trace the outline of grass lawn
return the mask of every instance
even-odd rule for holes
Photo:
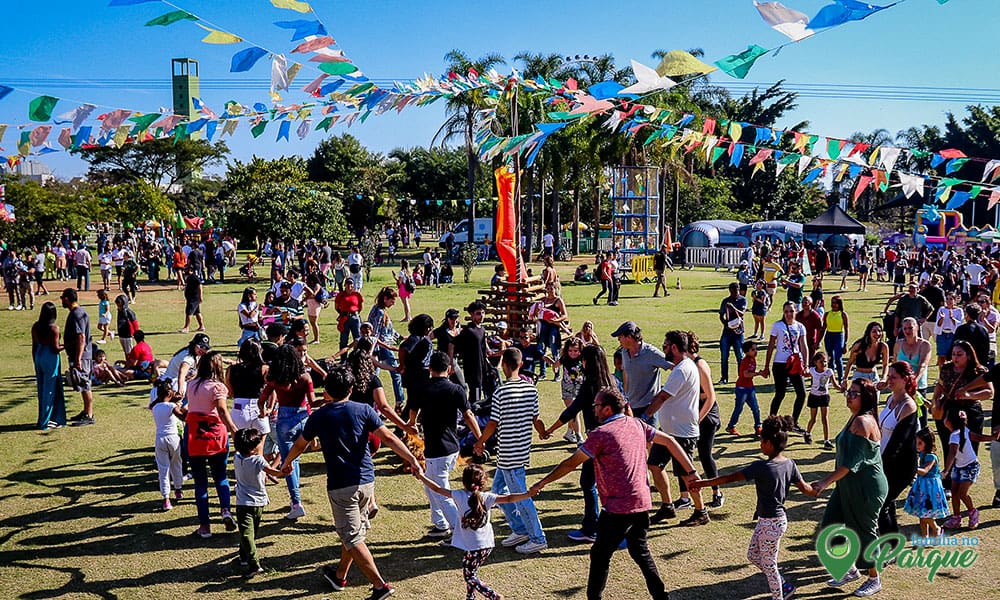
[[[284,484],[268,487],[271,499],[257,542],[267,573],[247,582],[229,565],[239,540],[216,523],[210,540],[190,536],[197,525],[190,481],[185,486],[186,499],[170,512],[161,512],[152,447],[154,430],[148,410],[148,384],[96,389],[96,426],[41,432],[33,430],[37,409],[28,330],[37,313],[5,311],[0,317],[0,430],[6,455],[0,468],[0,598],[185,598],[193,596],[239,598],[328,597],[331,593],[318,568],[340,554],[324,489],[324,469],[318,452],[304,456],[302,490],[307,516],[295,523],[282,519],[289,499]],[[649,544],[673,598],[768,598],[766,580],[745,558],[755,500],[751,485],[726,488],[726,507],[712,512],[712,524],[687,530],[671,522],[652,529]],[[383,575],[398,588],[398,597],[463,598],[459,551],[441,548],[423,535],[430,524],[424,491],[411,476],[396,474],[396,458],[383,450],[377,457],[377,494],[382,507],[368,541]],[[693,329],[703,338],[703,352],[718,378],[718,335],[721,327],[715,312],[730,280],[723,274],[708,270],[670,274],[671,287],[679,276],[683,288],[665,299],[651,299],[651,286],[623,286],[620,307],[592,306],[596,286],[563,286],[573,324],[591,319],[607,347],[611,331],[624,319],[636,320],[656,346],[667,329]],[[589,547],[569,542],[565,533],[578,527],[583,503],[574,474],[547,488],[537,500],[550,548],[530,559],[499,546],[480,575],[508,598],[584,598]],[[983,511],[978,560],[970,569],[942,569],[930,584],[923,569],[888,568],[881,598],[990,597],[996,593],[1000,511]],[[824,586],[827,576],[814,551],[815,530],[830,493],[815,501],[793,490],[788,501],[790,522],[779,559],[784,576],[799,587],[799,597],[841,597],[847,594]],[[145,286],[134,309],[157,356],[167,357],[187,342],[191,335],[175,333],[183,323],[183,297],[173,286]],[[205,321],[216,348],[235,355],[238,331],[236,310],[243,284],[206,286]],[[419,289],[413,299],[414,313],[427,312],[439,321],[447,307],[464,307],[492,275],[492,265],[477,268],[473,284]],[[640,573],[623,551],[615,555],[605,598],[647,598]],[[759,457],[758,445],[748,436],[737,438],[721,432],[714,447],[723,474]],[[787,452],[810,482],[833,469],[833,454],[795,437]],[[857,334],[880,310],[891,289],[875,283],[869,293],[848,292],[844,300]],[[557,436],[546,442],[536,441],[528,480],[533,483],[569,454],[570,447]],[[980,507],[988,506],[993,494],[988,446],[980,450],[983,471],[971,494]],[[560,411],[559,383],[540,382],[543,421],[550,423]],[[336,349],[335,315],[330,309],[320,318],[324,343],[309,348],[314,356],[324,356]],[[368,582],[354,569],[342,598],[367,598]],[[834,394],[830,424],[838,432],[849,415],[841,394]],[[368,304],[392,275],[381,267],[363,289]],[[723,419],[727,419],[733,405],[733,386],[719,388]],[[917,531],[917,521],[899,509],[906,536]],[[498,537],[509,533],[499,509],[492,514]],[[96,298],[91,292],[82,299],[96,324]],[[79,395],[67,392],[69,415],[80,411]],[[766,411],[772,387],[760,384],[757,393]],[[113,359],[122,358],[117,341],[105,345]],[[58,305],[59,283],[49,281],[50,297]],[[562,278],[571,281],[573,264],[560,266]],[[749,431],[750,415],[745,411],[741,429]],[[215,514],[219,506],[213,490],[210,501]],[[392,318],[403,318],[398,302]]]

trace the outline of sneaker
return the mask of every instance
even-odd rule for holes
[[[174,492],[174,497],[175,501],[180,501],[183,497],[183,493],[181,489],[176,489]]]
[[[729,434],[731,435],[738,436],[740,435],[738,431],[735,427],[727,427],[725,431]]]
[[[793,596],[796,589],[797,588],[793,585],[784,581],[782,584],[782,596],[783,600],[787,600]]]
[[[560,375],[560,371],[559,369],[555,369],[553,374],[553,378],[552,381],[556,381],[559,379]]]
[[[703,509],[701,510],[695,510],[689,518],[679,521],[679,525],[687,527],[695,526],[706,525],[710,522],[710,518],[708,512]]]
[[[794,433],[800,434],[804,434],[806,433],[804,429],[797,424],[795,424],[792,429],[793,434]]]
[[[443,538],[450,537],[452,533],[451,529],[447,528],[440,528],[435,526],[428,531],[426,535],[427,537],[436,538]]]
[[[336,573],[336,569],[329,565],[325,565],[322,569],[323,578],[330,584],[334,591],[343,591],[347,586],[347,582],[346,578],[339,578]]]
[[[997,490],[997,491],[994,496],[992,503],[992,508],[1000,508],[1000,490]]]
[[[693,503],[690,498],[679,498],[673,502],[673,506],[676,510],[689,508],[693,507]]]
[[[193,477],[194,476],[190,473],[185,473],[182,479],[185,481],[191,480]]]
[[[88,416],[85,412],[81,411],[81,412],[71,418],[70,421],[71,421],[75,422],[87,417]]]
[[[657,524],[665,520],[676,518],[676,510],[673,504],[664,504],[654,513],[650,517],[650,524]]]
[[[264,570],[260,564],[254,566],[250,566],[245,570],[243,574],[245,578],[251,578],[264,573]]]
[[[386,583],[380,588],[372,588],[372,593],[367,600],[381,600],[390,596],[394,594],[395,590],[392,586]]]
[[[231,514],[230,510],[223,510],[221,514],[223,523],[226,531],[235,531],[237,527],[236,523]]]
[[[587,533],[582,530],[575,530],[568,533],[567,537],[571,540],[577,542],[585,542],[594,543],[596,540],[596,535]]]
[[[73,422],[71,426],[85,426],[94,425],[96,422],[94,416],[85,416],[80,419]]]
[[[163,502],[162,510],[167,511],[172,510],[173,507],[169,499],[170,498],[165,498]]]
[[[565,434],[561,437],[564,441],[575,444],[577,443],[577,438],[575,433],[571,430],[567,430]]]
[[[596,306],[598,303],[598,298],[594,298],[593,300],[593,304]],[[9,307],[8,310],[13,310],[13,308],[11,307]]]
[[[202,525],[192,533],[204,539],[210,538],[212,534],[208,525]]]
[[[882,590],[881,582],[879,577],[869,577],[854,593],[855,596],[860,597],[866,597],[874,595]]]
[[[975,529],[978,525],[980,521],[980,515],[978,509],[974,508],[969,511],[969,529]]]
[[[861,574],[857,568],[853,567],[840,579],[831,579],[826,582],[829,587],[841,587],[846,584],[860,578]]]
[[[296,520],[306,515],[304,509],[300,503],[296,503],[291,505],[290,511],[285,515],[285,518],[291,520]]]
[[[724,495],[720,493],[713,495],[712,501],[706,504],[707,507],[712,508],[722,508],[725,502]]]
[[[810,433],[807,432],[802,435],[806,444],[812,444],[812,437]]]
[[[834,445],[832,441],[830,440],[824,440],[823,444],[824,448],[824,450],[830,451],[834,450]]]
[[[527,555],[528,554],[534,554],[542,551],[548,548],[547,543],[543,542],[536,542],[528,541],[516,547],[515,549],[518,553]]]
[[[99,344],[105,344],[106,342],[106,340],[102,339],[100,340],[96,340],[96,343]]]
[[[947,529],[957,529],[961,528],[961,515],[951,515],[941,526],[942,528]]]
[[[729,380],[725,378],[721,378],[716,384],[717,385],[724,385],[729,384]]]
[[[501,545],[505,547],[516,547],[531,539],[527,534],[520,534],[512,533],[511,535],[505,538],[501,541]]]

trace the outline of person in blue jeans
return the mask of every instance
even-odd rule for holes
[[[747,309],[747,298],[739,293],[739,282],[732,282],[729,286],[729,296],[723,299],[719,309],[719,318],[723,327],[720,340],[721,364],[722,375],[719,384],[727,384],[729,372],[729,355],[731,350],[735,355],[737,363],[743,360],[743,353],[742,348],[744,340],[744,315]]]
[[[738,376],[735,388],[735,402],[733,411],[726,429],[727,433],[734,435],[739,435],[736,427],[745,404],[749,407],[754,418],[754,425],[755,435],[759,435],[761,430],[761,417],[753,379],[760,374],[757,370],[757,358],[758,348],[756,342],[749,341],[743,343],[742,350],[744,355],[738,366]]]
[[[474,451],[481,455],[484,451],[486,441],[496,434],[498,439],[497,466],[491,491],[498,495],[519,494],[527,491],[526,478],[526,469],[529,465],[533,426],[540,436],[545,435],[545,426],[539,418],[538,395],[537,390],[533,384],[520,378],[521,352],[515,348],[507,348],[502,355],[501,364],[506,380],[495,392],[492,403],[490,419],[474,446]],[[518,502],[500,505],[513,532],[500,543],[506,547],[514,547],[520,554],[532,554],[545,550],[548,546],[533,500],[529,498]]]
[[[295,348],[289,345],[279,347],[270,365],[266,382],[257,405],[265,407],[264,414],[271,413],[277,405],[277,419],[275,425],[276,440],[281,457],[285,459],[301,433],[308,416],[307,406],[317,405],[313,382]],[[304,516],[299,487],[299,464],[296,458],[292,463],[292,470],[286,478],[291,504],[286,519],[295,520]]]
[[[404,404],[405,398],[401,374],[394,369],[399,364],[395,353],[398,352],[397,342],[399,337],[393,326],[387,310],[395,304],[398,294],[395,288],[386,286],[379,292],[374,305],[369,313],[367,322],[371,325],[374,337],[376,341],[376,358],[385,365],[391,368],[390,373],[396,405],[398,407]]]

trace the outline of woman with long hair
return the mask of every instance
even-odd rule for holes
[[[429,360],[434,349],[430,337],[433,328],[433,318],[425,314],[418,314],[408,324],[408,330],[409,336],[400,344],[399,353],[400,372],[402,377],[402,382],[408,398],[420,393],[422,389],[430,379]],[[404,409],[403,418],[409,418],[408,410]]]
[[[899,531],[896,515],[896,500],[902,492],[908,488],[916,475],[917,461],[916,436],[919,422],[916,402],[913,397],[917,390],[917,381],[915,373],[908,362],[898,361],[890,365],[887,378],[887,386],[891,393],[885,407],[878,416],[879,427],[881,431],[881,456],[888,484],[888,492],[879,516],[879,533],[883,535]]]
[[[185,419],[187,426],[187,449],[194,481],[199,527],[194,533],[203,538],[211,537],[208,495],[208,473],[210,469],[219,498],[223,523],[227,532],[236,530],[236,524],[230,512],[230,487],[227,475],[228,451],[228,435],[235,432],[236,428],[227,408],[228,389],[225,383],[224,360],[220,352],[214,351],[204,355],[198,364],[196,375],[187,388],[187,410]]]
[[[276,435],[279,451],[283,460],[287,456],[299,435],[308,416],[310,407],[317,404],[313,382],[299,353],[293,346],[287,344],[279,347],[269,367],[265,384],[258,400],[259,405],[264,405],[264,414],[270,414],[277,406]],[[299,462],[297,457],[292,463],[292,472],[285,478],[290,496],[290,510],[285,519],[295,520],[304,516],[305,512],[302,506],[299,485]]]
[[[260,325],[261,308],[257,301],[257,293],[255,288],[247,286],[243,291],[240,303],[237,308],[240,327],[241,329],[241,336],[238,341],[237,346],[242,347],[245,341],[252,338],[259,339],[261,326]]]
[[[588,345],[583,347],[581,354],[583,381],[576,396],[555,422],[546,429],[544,439],[548,439],[557,429],[576,420],[578,414],[582,414],[585,429],[588,433],[600,425],[594,413],[594,400],[602,389],[616,387],[610,372],[606,354],[600,345]],[[594,542],[596,538],[599,510],[594,466],[592,458],[581,465],[580,485],[584,498],[584,514],[580,529],[572,531],[567,535],[571,540],[581,542]]]
[[[408,322],[411,317],[410,297],[412,296],[416,288],[410,268],[408,260],[402,259],[400,262],[400,269],[397,275],[398,296],[404,308],[404,315],[403,322]]]
[[[374,340],[374,357],[388,367],[396,405],[401,407],[405,399],[402,383],[402,377],[396,370],[398,363],[397,357],[399,336],[394,328],[389,312],[390,308],[396,304],[397,292],[393,287],[385,286],[379,292],[372,308],[369,313],[367,321],[371,326]]]
[[[916,391],[913,397],[917,404],[919,413],[918,418],[922,427],[926,427],[928,406],[925,402],[923,394],[928,388],[928,377],[927,373],[932,352],[930,342],[920,337],[920,328],[916,319],[912,317],[903,318],[900,328],[902,336],[896,340],[892,354],[896,361],[902,361],[908,363],[915,376]]]
[[[993,383],[978,379],[988,371],[981,365],[971,344],[966,340],[954,340],[951,350],[950,360],[940,367],[939,378],[934,390],[931,412],[935,422],[941,448],[948,448],[950,432],[945,423],[946,417],[950,416],[954,417],[953,422],[957,422],[957,412],[966,411],[968,430],[978,434],[982,434],[984,421],[982,401],[993,398],[994,392]],[[942,476],[945,489],[951,489],[950,473],[943,471]],[[974,452],[978,453],[978,442],[973,443]],[[969,385],[975,383],[980,385]]]
[[[835,470],[812,485],[817,495],[835,483],[836,487],[827,504],[820,528],[833,524],[842,524],[855,532],[860,540],[860,548],[867,548],[878,536],[878,517],[888,493],[888,485],[883,467],[881,453],[881,433],[876,416],[878,393],[873,383],[866,379],[855,379],[846,392],[847,404],[852,416],[836,439],[836,451]],[[827,585],[840,587],[861,577],[861,570],[867,570],[868,578],[854,594],[860,596],[872,595],[881,590],[881,583],[876,565],[861,552],[850,570],[840,579],[828,580]]]
[[[46,302],[41,305],[38,318],[31,328],[32,354],[35,372],[38,398],[38,416],[36,424],[37,428],[43,430],[55,429],[66,425],[66,408],[61,367],[61,352],[63,348],[59,342],[59,328],[56,323],[58,314],[55,304],[51,302]]]
[[[844,308],[842,295],[834,295],[830,300],[830,309],[823,314],[823,326],[821,332],[825,349],[832,365],[837,374],[838,381],[844,381],[844,355],[846,348],[846,342],[849,337],[849,318]]]
[[[765,379],[769,377],[773,365],[775,394],[771,404],[769,414],[778,415],[790,380],[796,393],[792,416],[795,423],[795,432],[799,433],[803,432],[797,421],[806,399],[804,376],[808,354],[806,339],[807,333],[804,326],[795,319],[796,310],[794,302],[784,302],[782,318],[772,326],[767,351],[764,368],[761,374]]]
[[[233,400],[232,418],[238,429],[253,428],[266,435],[270,432],[270,424],[266,414],[261,411],[258,401],[264,386],[269,367],[263,362],[261,345],[257,338],[250,338],[243,342],[239,349],[238,362],[228,367],[226,374],[226,383]]]
[[[308,320],[313,336],[312,344],[319,344],[319,332],[318,321],[322,308],[326,305],[325,301],[321,300],[323,290],[318,273],[310,272],[306,277],[303,292],[307,309],[307,314]]]
[[[347,347],[349,338],[356,340],[360,337],[360,313],[363,308],[364,298],[355,288],[355,278],[347,278],[344,283],[344,289],[336,295],[334,305],[339,315],[338,320],[338,329],[340,333],[340,349]]]
[[[873,321],[868,324],[862,337],[852,345],[848,362],[845,368],[845,380],[858,379],[865,379],[870,381],[878,387],[878,383],[885,380],[889,366],[889,347],[883,340],[883,329],[880,323]],[[881,363],[881,373],[876,371]],[[853,376],[850,370],[854,367]]]

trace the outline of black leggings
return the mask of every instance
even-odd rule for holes
[[[775,394],[771,404],[769,414],[778,416],[781,405],[786,393],[788,380],[790,379],[796,395],[793,407],[792,418],[796,425],[804,404],[806,396],[804,380],[802,374],[792,375],[787,373],[787,368],[785,363],[774,362],[772,370],[774,379],[775,390]]]
[[[714,478],[718,476],[718,470],[716,462],[713,456],[713,450],[715,435],[721,425],[720,421],[714,420],[710,414],[699,423],[699,437],[697,443],[698,455],[702,466],[704,479]]]
[[[602,285],[602,290],[598,293],[596,297],[594,298],[595,302],[600,299],[603,295],[607,294],[611,289],[611,282],[607,280],[600,280]],[[609,294],[609,301],[611,300],[611,296]]]
[[[878,516],[878,529],[879,535],[899,532],[896,511],[896,500],[913,482],[912,474],[908,477],[898,475],[905,473],[909,465],[890,464],[888,462],[884,464],[884,469],[887,474],[892,474],[888,478],[888,493]]]

